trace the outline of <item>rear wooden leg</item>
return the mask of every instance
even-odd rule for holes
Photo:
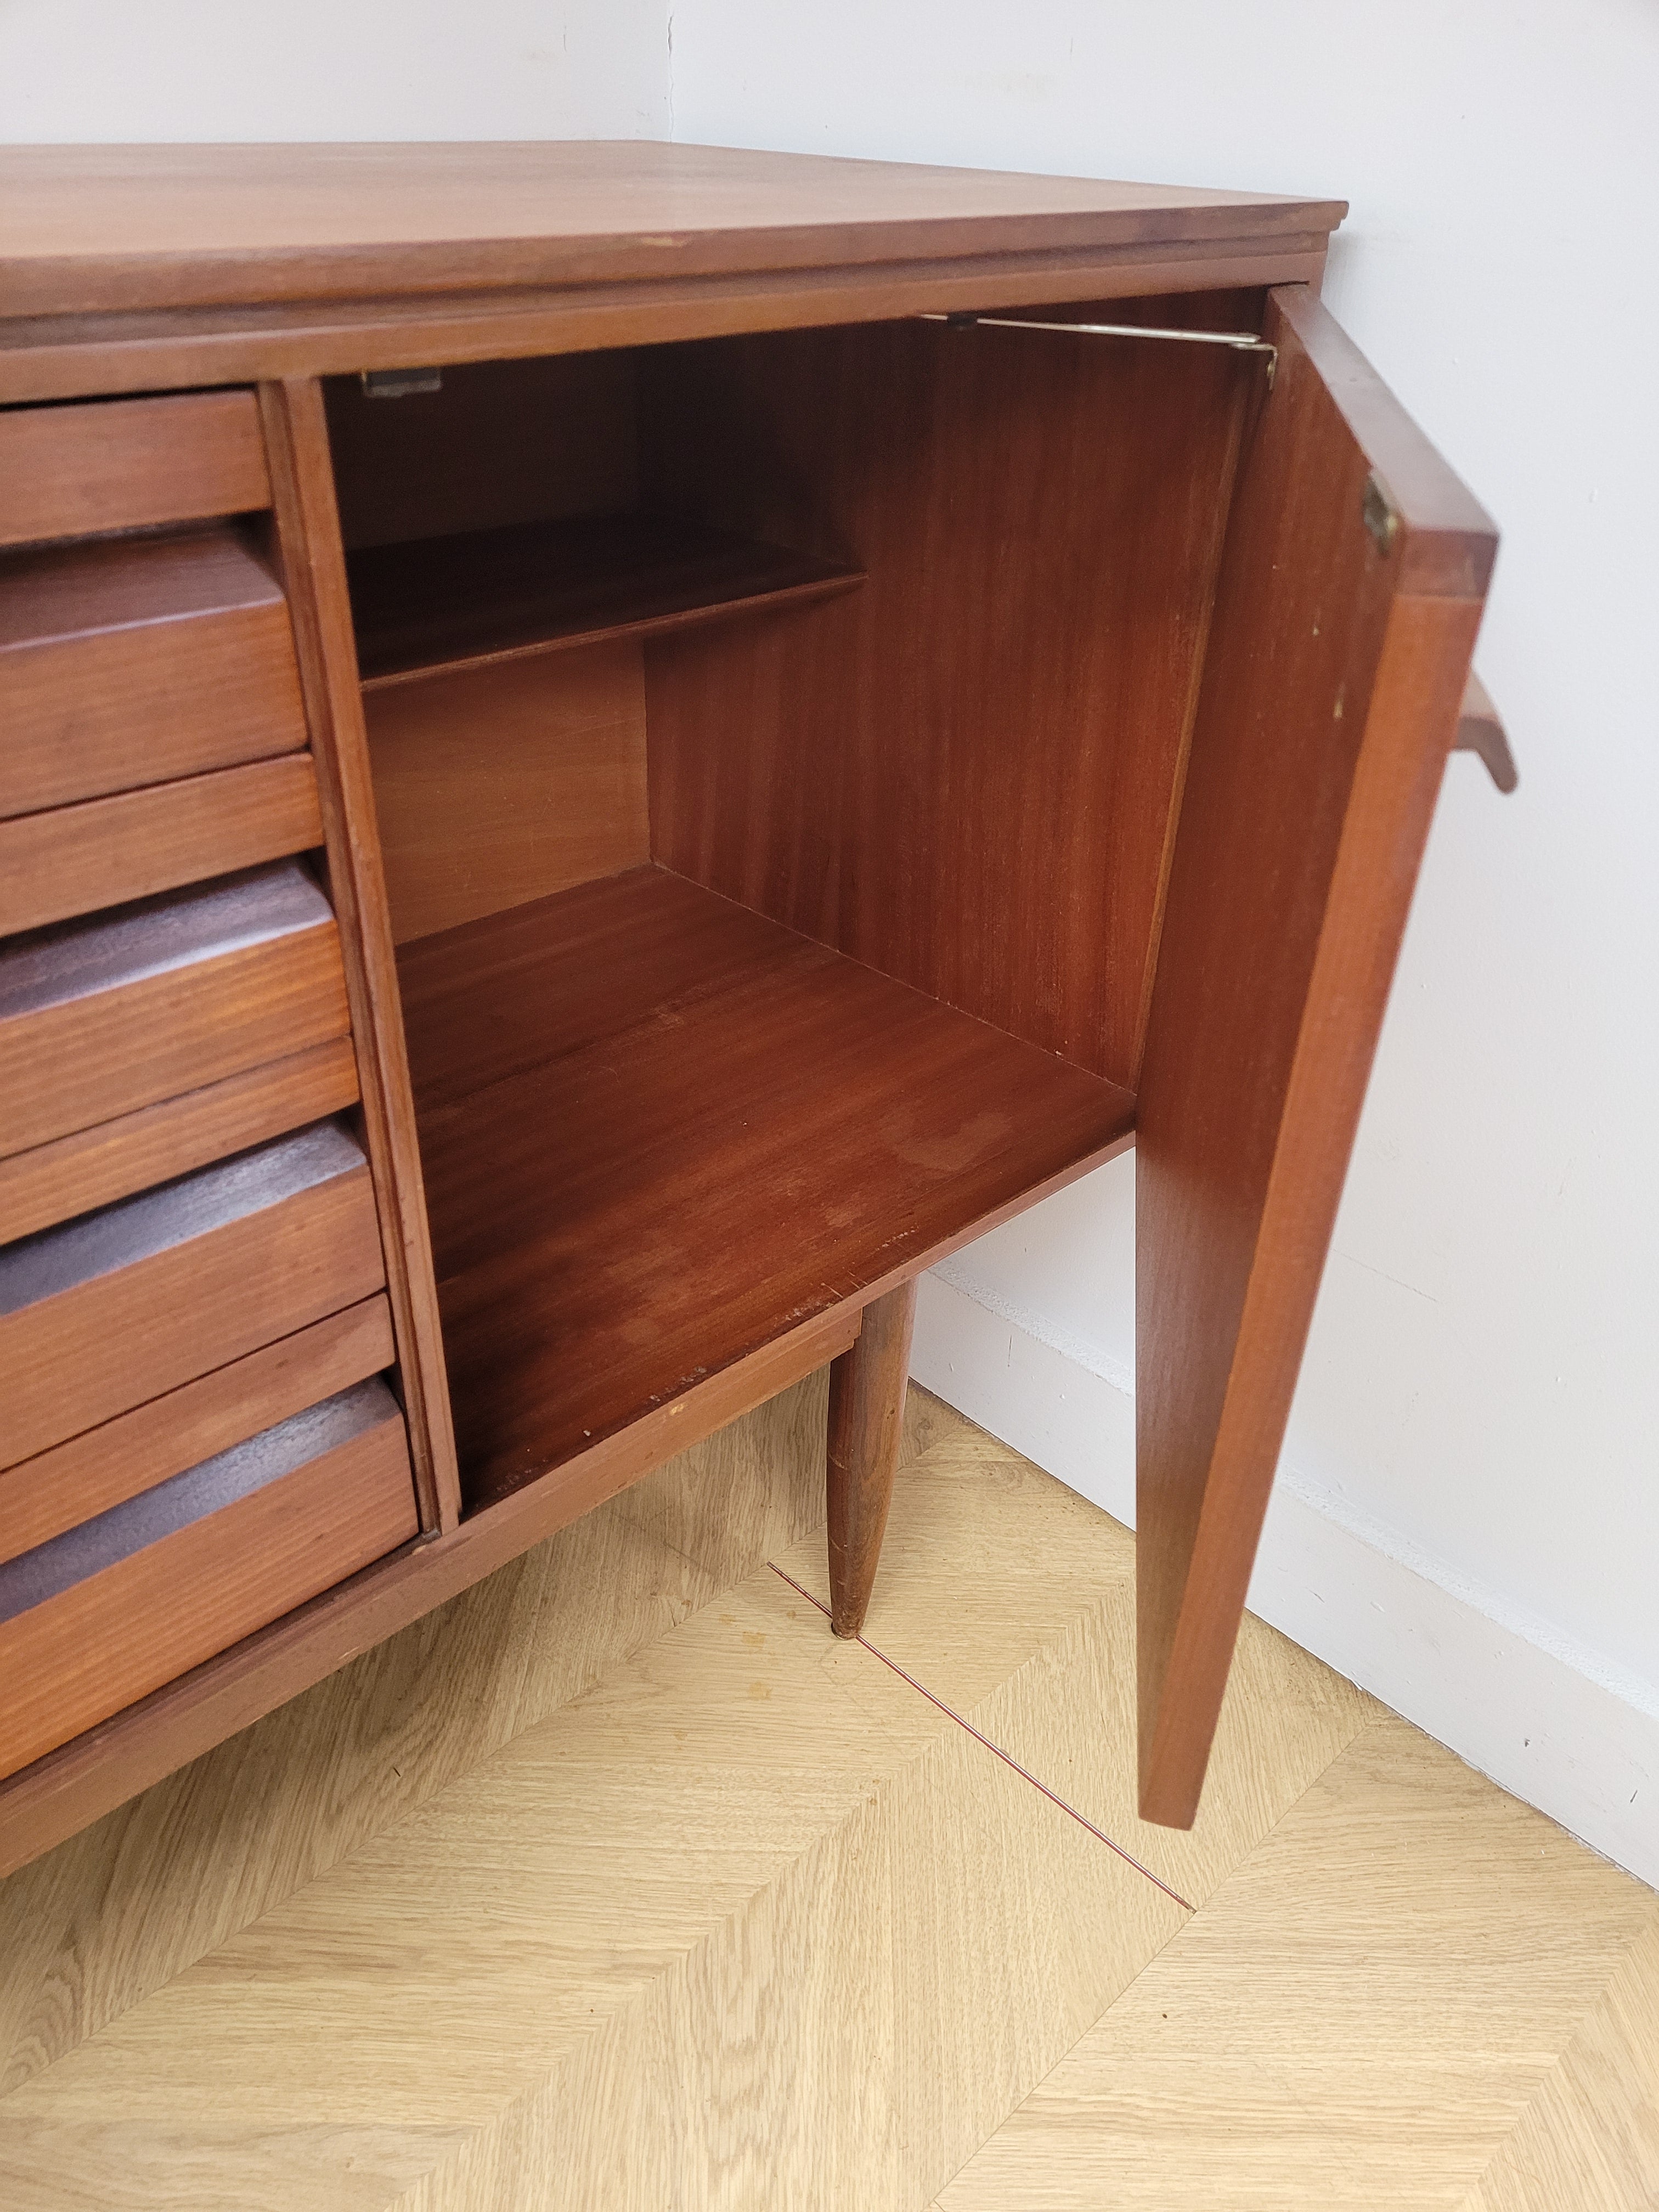
[[[890,1506],[905,1403],[916,1289],[915,1279],[865,1307],[859,1339],[831,1364],[828,1425],[827,1473],[828,1540],[832,1627],[836,1635],[850,1638],[859,1635],[867,1609]]]

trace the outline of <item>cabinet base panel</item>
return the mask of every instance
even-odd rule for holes
[[[464,1494],[473,1511],[535,1480],[839,1304],[865,1305],[1043,1192],[1093,1166],[1128,1139],[1135,1105],[1130,1092],[662,868],[642,867],[508,909],[400,947],[398,962]]]

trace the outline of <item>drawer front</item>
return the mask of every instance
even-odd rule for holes
[[[356,1142],[335,1123],[324,1122],[0,1251],[0,1403],[6,1410],[0,1465],[21,1462],[368,1296],[384,1285],[385,1268],[368,1164]]]
[[[257,404],[251,392],[240,391],[11,409],[0,413],[0,545],[106,532],[264,509],[270,505],[270,491]]]
[[[0,950],[0,1147],[21,1152],[349,1033],[349,1019],[337,928],[323,893],[297,864],[289,863],[12,940]]]
[[[379,1293],[0,1473],[0,1563],[43,1543],[292,1416],[317,1402],[392,1366],[395,1357],[388,1301]]]
[[[356,1056],[351,1039],[343,1036],[0,1160],[0,1246],[111,1203],[346,1109],[360,1097]]]
[[[323,836],[314,768],[308,754],[295,755],[0,822],[0,933],[23,932],[319,847]]]
[[[416,1535],[416,1504],[403,1416],[382,1382],[369,1380],[291,1418],[0,1566],[0,1776],[13,1772],[214,1656]]]
[[[307,735],[288,606],[276,579],[235,531],[221,526],[160,538],[45,548],[0,556],[0,724],[8,734],[0,767],[0,817],[20,814],[304,749]]]

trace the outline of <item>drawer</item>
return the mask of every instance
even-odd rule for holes
[[[271,500],[258,406],[250,391],[234,391],[135,399],[13,408],[0,411],[0,545],[131,529],[264,509]]]
[[[382,1292],[314,1323],[0,1473],[0,1563],[42,1543],[357,1382],[392,1366],[395,1356],[389,1304]]]
[[[0,1250],[0,1465],[20,1462],[375,1292],[386,1276],[368,1168],[357,1142],[335,1122],[323,1122]]]
[[[63,546],[0,556],[0,723],[8,735],[0,763],[0,817],[19,814],[304,749],[308,738],[288,607],[278,583],[234,529],[222,527],[157,538]]]
[[[25,1150],[349,1032],[338,931],[325,897],[305,870],[290,861],[20,937],[0,947],[0,1146],[8,1153]]]
[[[319,847],[323,838],[314,767],[307,753],[287,757],[0,822],[0,934],[25,931]]]
[[[350,1037],[341,1037],[0,1160],[0,1246],[183,1175],[195,1169],[344,1109],[359,1098],[356,1054]]]
[[[415,1499],[403,1416],[383,1382],[364,1381],[174,1476],[0,1567],[0,1775],[14,1772],[412,1539],[417,1531]]]

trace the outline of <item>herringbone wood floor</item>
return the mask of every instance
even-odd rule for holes
[[[0,1887],[0,2200],[13,2212],[1038,2212],[1038,2208],[1445,2207],[1455,2212],[1613,2212],[1659,2205],[1659,1900],[1258,1623],[1248,1622],[1201,1820],[1190,1838],[1142,1827],[1133,1815],[1132,1536],[938,1403],[914,1392],[905,1462],[867,1637],[878,1651],[836,1644],[805,1591],[821,1596],[822,1377],[745,1420]],[[902,1678],[896,1665],[1117,1844],[1115,1851]]]

